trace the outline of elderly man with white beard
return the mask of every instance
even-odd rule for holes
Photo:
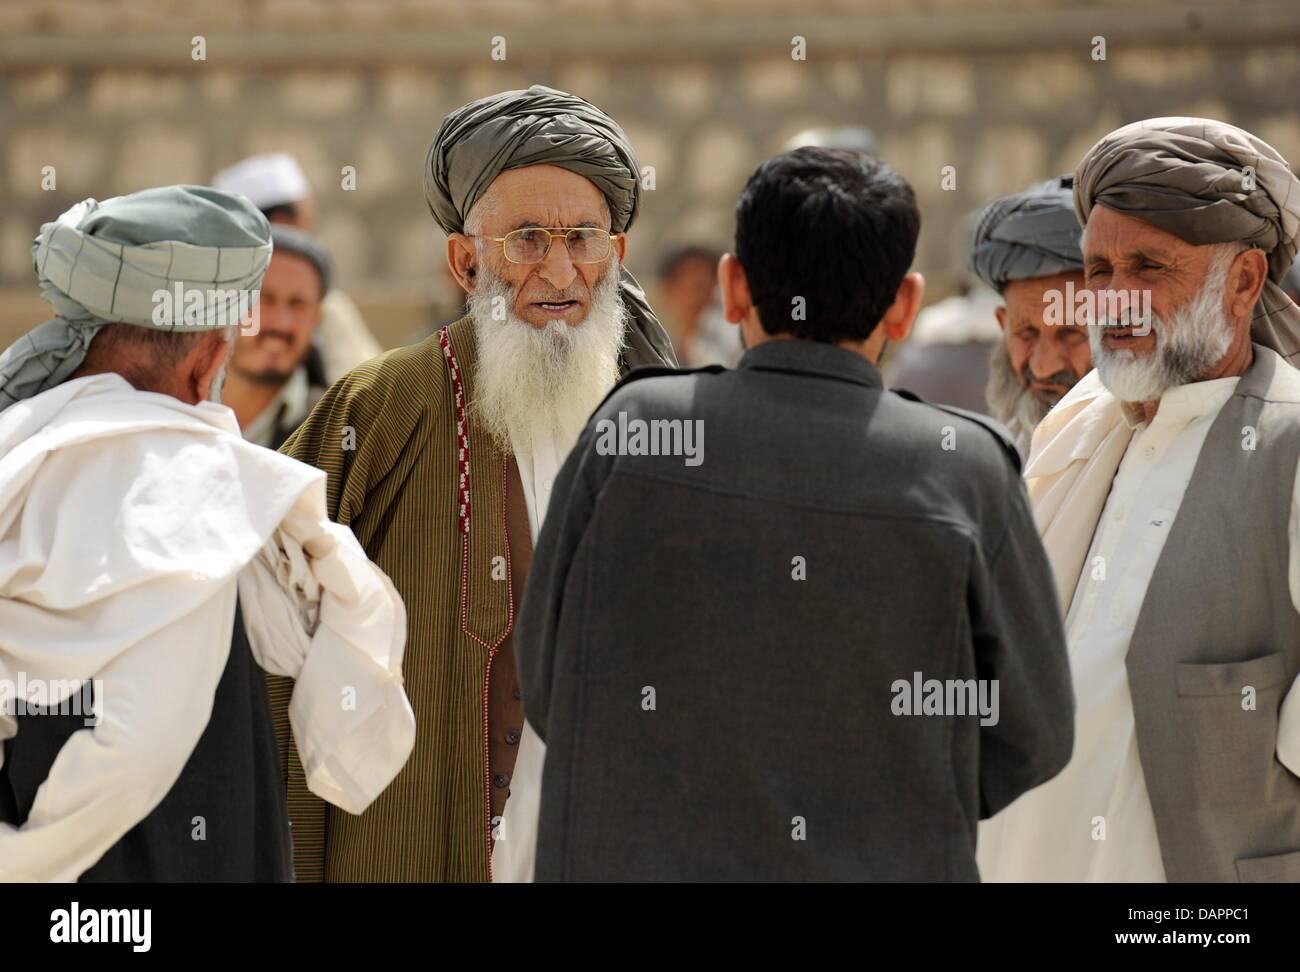
[[[1060,776],[1020,799],[980,829],[979,863],[986,881],[1300,881],[1300,522],[1300,375],[1292,365],[1300,351],[1300,311],[1277,286],[1295,256],[1300,225],[1300,182],[1276,150],[1246,131],[1209,119],[1163,118],[1130,124],[1104,137],[1076,169],[1075,204],[1083,229],[1084,269],[1100,309],[1089,334],[1097,368],[1075,386],[1037,428],[1025,477],[1064,609],[1077,708],[1074,756]],[[1129,311],[1111,314],[1109,294],[1129,294]],[[1149,319],[1133,310],[1149,303]]]
[[[1006,425],[1023,457],[1027,455],[1033,430],[1052,407],[1093,367],[1086,328],[1065,296],[1083,288],[1082,258],[1079,245],[1080,229],[1073,209],[1072,176],[1064,176],[993,202],[981,211],[975,230],[970,261],[973,272],[1001,296],[1004,305],[995,310],[1002,337],[994,349],[986,395],[991,414]]]
[[[532,851],[503,817],[507,803],[537,803],[542,744],[524,722],[511,638],[538,527],[545,515],[552,481],[590,414],[622,373],[633,365],[674,363],[670,342],[623,263],[627,231],[639,205],[640,166],[623,130],[598,108],[570,94],[536,86],[481,99],[450,113],[432,142],[425,169],[426,195],[435,219],[448,234],[447,265],[468,295],[469,314],[416,345],[392,351],[359,367],[335,384],[283,450],[328,472],[330,515],[353,530],[371,557],[390,575],[408,607],[408,640],[404,676],[420,730],[412,757],[387,792],[360,818],[336,814],[311,797],[293,772],[288,780],[297,880],[356,881],[485,881],[493,878],[494,849],[500,877],[526,878]]]

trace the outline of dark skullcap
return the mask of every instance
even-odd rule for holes
[[[544,164],[555,165],[585,177],[602,192],[610,209],[612,233],[626,232],[636,217],[640,195],[640,164],[625,133],[608,115],[580,97],[536,84],[526,90],[507,91],[464,105],[445,118],[428,151],[424,175],[426,198],[434,218],[446,233],[462,233],[468,212],[504,170]],[[636,279],[623,267],[620,279],[620,294],[631,317],[623,356],[625,368],[641,364],[676,364],[670,340],[648,304]]]
[[[275,253],[285,252],[294,254],[305,259],[313,265],[319,275],[321,283],[321,298],[328,293],[332,280],[332,264],[327,250],[314,237],[295,227],[285,224],[271,224],[271,234]]]
[[[1235,126],[1209,119],[1168,116],[1129,124],[1104,137],[1085,154],[1076,171],[1074,197],[1079,220],[1085,224],[1095,204],[1152,224],[1195,246],[1239,241],[1264,250],[1268,258],[1269,278],[1260,297],[1252,327],[1252,339],[1290,359],[1300,353],[1300,311],[1278,286],[1295,258],[1300,227],[1300,183],[1285,158],[1263,140]]]
[[[1080,245],[1081,228],[1075,213],[1073,198],[1073,176],[1066,175],[1037,185],[1028,190],[996,200],[980,213],[974,234],[971,256],[971,269],[990,287],[1001,292],[1009,282],[1053,275],[1083,269]]]

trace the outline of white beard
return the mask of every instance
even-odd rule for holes
[[[222,394],[227,373],[228,364],[223,364],[214,377],[211,383],[207,399],[210,403],[223,404],[222,399]]]
[[[1141,353],[1128,349],[1110,350],[1103,345],[1104,326],[1089,326],[1089,338],[1094,361],[1101,383],[1121,401],[1132,403],[1157,402],[1167,390],[1201,379],[1226,353],[1234,337],[1231,323],[1223,309],[1224,290],[1231,257],[1212,263],[1200,290],[1186,306],[1173,313],[1168,322],[1153,314],[1152,327],[1157,340],[1154,350]],[[1115,324],[1107,317],[1101,317],[1100,324]]]
[[[554,319],[543,328],[535,328],[512,313],[515,294],[509,286],[480,262],[478,289],[468,297],[469,314],[474,321],[479,360],[474,380],[474,400],[471,405],[504,449],[529,448],[531,443],[553,439],[564,452],[573,446],[594,409],[617,381],[627,315],[619,293],[619,263],[614,260],[592,289],[590,309],[587,318],[575,327]],[[506,320],[493,319],[494,297],[498,307],[506,307]]]
[[[1034,430],[1054,405],[1040,400],[1015,371],[1004,341],[997,341],[990,362],[990,373],[986,391],[986,398],[993,416],[1005,425],[1019,448],[1026,453]]]
[[[213,379],[208,393],[207,400],[217,404],[223,404],[222,395],[230,364],[233,357],[234,343],[239,337],[239,325],[232,325],[225,330],[224,337],[229,346],[229,350],[221,366]]]

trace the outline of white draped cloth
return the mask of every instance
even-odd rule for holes
[[[1070,763],[1058,776],[1029,792],[980,827],[977,856],[983,881],[1158,882],[1166,880],[1152,810],[1139,757],[1125,658],[1146,592],[1212,422],[1233,394],[1238,377],[1191,383],[1165,392],[1150,424],[1104,389],[1095,370],[1078,383],[1037,428],[1025,476],[1035,516],[1066,612],[1066,632],[1076,704],[1075,745]],[[1300,693],[1293,687],[1282,706],[1277,747],[1279,760],[1300,774]],[[1295,481],[1290,517],[1290,590],[1294,608],[1300,611],[1300,474]]]
[[[0,684],[63,686],[44,703],[59,704],[83,681],[97,680],[95,724],[73,734],[60,752],[22,827],[0,825],[0,880],[73,881],[156,807],[177,779],[207,724],[216,689],[229,655],[237,589],[254,657],[265,670],[297,679],[288,714],[311,790],[352,813],[362,812],[402,767],[414,744],[415,720],[401,684],[406,615],[398,593],[349,532],[327,520],[324,473],[242,440],[233,412],[217,404],[188,405],[168,396],[136,391],[117,374],[104,374],[68,381],[0,412]],[[0,707],[0,743],[19,731],[13,712]]]

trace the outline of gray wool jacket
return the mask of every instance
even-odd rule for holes
[[[976,823],[1061,771],[1072,752],[1074,711],[1063,628],[1051,575],[1028,505],[1015,449],[996,422],[887,391],[872,363],[844,349],[805,341],[770,341],[748,351],[735,371],[651,369],[628,376],[596,411],[557,479],[532,564],[514,642],[527,717],[546,744],[535,878],[541,881],[976,881]]]

